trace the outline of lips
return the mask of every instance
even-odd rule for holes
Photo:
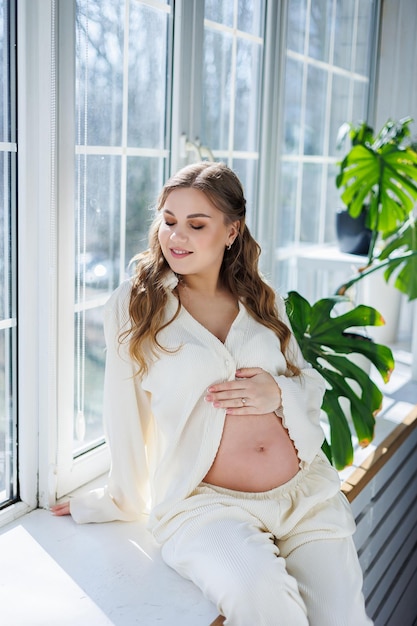
[[[170,251],[172,256],[176,258],[184,258],[193,253],[186,250],[171,248]]]

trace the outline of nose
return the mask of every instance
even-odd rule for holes
[[[175,241],[185,241],[186,239],[186,235],[182,228],[178,225],[176,225],[172,232],[170,236],[170,240]]]

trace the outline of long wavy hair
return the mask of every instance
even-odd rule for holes
[[[224,214],[225,224],[240,221],[239,233],[229,251],[226,247],[220,271],[220,279],[223,285],[238,300],[242,301],[251,316],[260,323],[275,332],[279,339],[289,373],[297,376],[301,371],[290,360],[286,354],[291,334],[287,325],[279,319],[274,290],[261,278],[258,268],[260,247],[250,233],[245,223],[246,202],[241,184],[235,173],[224,164],[206,161],[186,166],[168,180],[164,186],[158,198],[155,217],[149,232],[149,248],[134,258],[135,269],[129,307],[131,325],[130,329],[122,333],[120,340],[128,339],[130,356],[138,365],[138,374],[145,374],[148,369],[151,355],[157,356],[160,351],[166,351],[158,340],[158,334],[176,318],[180,310],[180,301],[174,316],[166,321],[165,310],[168,296],[165,281],[170,268],[162,253],[158,237],[158,232],[162,219],[162,210],[167,198],[172,191],[183,188],[192,188],[202,191],[212,204]]]

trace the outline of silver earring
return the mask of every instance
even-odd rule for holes
[[[230,251],[232,246],[231,242],[227,247],[227,250]]]

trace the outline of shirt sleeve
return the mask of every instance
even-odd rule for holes
[[[308,443],[313,444],[310,449],[321,446],[324,436],[320,423],[321,407],[325,390],[325,381],[321,374],[306,361],[292,331],[290,322],[286,313],[284,300],[279,297],[278,302],[279,317],[291,330],[291,336],[287,352],[289,360],[300,369],[300,375],[294,376],[289,373],[276,376],[275,379],[281,391],[282,405],[276,412],[283,420],[284,425],[288,428],[292,440],[303,440],[302,427],[305,417],[316,427],[314,430],[317,441]]]
[[[112,295],[105,307],[104,329],[106,342],[106,367],[105,371],[103,416],[106,439],[110,449],[111,465],[107,485],[103,488],[92,490],[84,494],[78,495],[70,500],[70,512],[76,523],[101,522],[116,520],[131,521],[140,517],[146,510],[149,494],[148,471],[146,453],[146,437],[151,415],[149,398],[135,375],[134,365],[128,353],[128,343],[119,341],[119,336],[128,322],[128,304],[130,296],[130,282],[125,282]]]

